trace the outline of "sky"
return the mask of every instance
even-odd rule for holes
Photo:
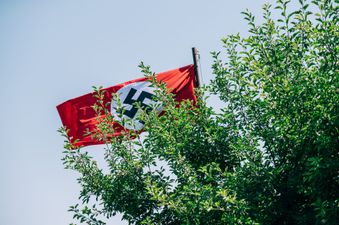
[[[61,122],[55,107],[66,100],[91,92],[94,85],[106,87],[143,76],[137,67],[141,61],[150,66],[153,72],[160,72],[179,67],[192,63],[191,47],[198,47],[201,57],[201,68],[204,84],[214,77],[211,68],[212,58],[209,52],[222,50],[222,38],[229,34],[241,33],[246,34],[247,26],[240,13],[247,8],[259,17],[262,13],[261,6],[270,0],[184,0],[173,0],[169,1],[149,0],[140,1],[90,0],[0,0],[0,99],[0,116],[1,120],[0,141],[0,225],[57,225],[72,223],[72,214],[67,211],[69,206],[77,203],[80,189],[76,181],[77,176],[75,172],[64,169],[62,163],[63,139],[57,132]],[[104,152],[101,146],[84,148],[100,160]],[[109,224],[128,224],[117,217],[110,220]],[[208,103],[214,107],[222,107],[221,103],[215,98]]]

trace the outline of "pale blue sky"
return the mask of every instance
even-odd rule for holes
[[[153,71],[160,72],[192,63],[191,47],[195,46],[200,50],[202,70],[204,81],[211,79],[211,60],[210,51],[221,50],[221,38],[228,34],[239,32],[246,33],[246,26],[240,12],[248,8],[257,15],[261,15],[261,7],[265,0],[189,0],[185,1],[173,0],[169,1],[149,0],[140,1],[88,0],[57,0],[53,1],[43,0],[0,0],[0,80],[1,84],[0,95],[1,110],[0,153],[0,225],[59,225],[72,223],[71,214],[67,212],[68,206],[76,203],[80,189],[76,182],[77,173],[63,169],[62,161],[63,139],[56,131],[61,125],[55,106],[71,98],[90,92],[93,85],[109,86],[142,76],[137,66],[141,60],[152,66]],[[88,151],[100,158],[103,152],[100,147],[88,147]],[[125,224],[115,217],[109,224]],[[217,106],[217,101],[211,101],[211,105]]]

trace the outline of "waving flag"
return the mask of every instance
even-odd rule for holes
[[[138,109],[135,105],[135,103],[139,103],[142,107],[147,109],[157,107],[155,110],[162,111],[158,104],[154,104],[153,97],[155,88],[150,86],[151,83],[144,77],[103,89],[104,91],[104,102],[107,108],[114,118],[114,122],[113,126],[115,133],[111,136],[119,136],[123,130],[130,129],[137,130],[141,130],[143,126],[142,122],[138,120],[133,120],[138,114]],[[96,131],[98,122],[97,115],[92,106],[97,102],[97,98],[94,97],[94,93],[90,93],[85,95],[69,100],[57,106],[58,111],[63,124],[69,131],[68,136],[71,143],[76,147],[100,144],[102,144],[102,141],[95,140],[90,137],[84,135],[86,131]],[[189,65],[187,66],[156,74],[157,81],[165,82],[169,91],[174,94],[175,100],[179,102],[186,99],[196,101],[194,90],[196,82],[196,78],[195,74],[194,65]],[[124,127],[120,124],[121,120],[117,111],[116,108],[117,103],[112,98],[112,93],[117,93],[124,109],[123,117],[132,119],[133,123],[133,124],[124,125]]]

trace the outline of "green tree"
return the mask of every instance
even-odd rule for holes
[[[98,126],[100,132],[87,134],[97,139],[106,140],[105,155],[109,171],[105,173],[83,149],[73,150],[66,140],[64,163],[66,168],[78,171],[80,175],[78,181],[82,188],[80,195],[81,204],[70,207],[75,219],[88,224],[105,224],[101,220],[119,213],[131,224],[339,224],[339,126],[338,44],[338,3],[330,0],[308,1],[300,0],[300,9],[291,12],[287,10],[289,1],[278,0],[274,9],[279,12],[277,20],[271,17],[271,5],[264,5],[264,22],[259,25],[255,23],[254,16],[247,11],[243,13],[249,25],[249,36],[229,35],[223,41],[225,51],[212,53],[215,60],[213,66],[214,78],[204,92],[200,90],[196,107],[188,101],[177,104],[165,90],[164,85],[156,83],[149,67],[141,65],[142,72],[153,80],[153,85],[158,86],[156,100],[162,103],[165,113],[159,117],[156,112],[141,113],[140,118],[145,124],[145,135],[130,132],[114,139],[107,138],[113,131],[109,125],[113,118],[104,108],[101,89],[96,90],[97,104],[93,107],[98,114],[106,114]],[[225,104],[219,114],[206,105],[205,97],[210,93],[217,94]],[[66,136],[66,130],[61,129],[62,134]],[[100,204],[90,206],[93,201]]]

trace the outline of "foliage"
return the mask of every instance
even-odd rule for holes
[[[242,169],[242,175],[236,178],[240,180],[235,188],[239,197],[246,200],[249,204],[251,217],[263,224],[338,224],[339,192],[338,193],[339,181],[338,175],[339,165],[338,117],[339,113],[338,81],[338,5],[332,1],[312,1],[311,6],[305,1],[300,1],[301,9],[291,13],[287,13],[288,1],[277,1],[277,9],[281,12],[281,16],[276,22],[271,18],[270,5],[264,5],[264,23],[259,26],[255,24],[254,17],[250,12],[243,12],[250,28],[250,37],[242,38],[238,35],[231,35],[223,40],[228,60],[223,64],[218,53],[213,53],[215,60],[213,67],[216,77],[212,84],[212,89],[227,105],[223,113],[232,115],[240,132],[249,139],[260,141],[262,145],[262,164],[252,167],[247,171]],[[313,14],[310,9],[319,11]]]
[[[339,194],[338,189],[339,185],[338,94],[338,4],[329,0],[307,2],[300,0],[300,9],[291,13],[287,11],[288,1],[278,0],[276,8],[282,15],[276,20],[272,19],[270,5],[264,5],[264,22],[260,25],[255,24],[254,16],[248,11],[243,13],[249,24],[250,36],[243,38],[238,35],[230,35],[223,40],[227,60],[221,61],[221,53],[212,53],[215,60],[213,66],[215,78],[207,89],[218,96],[225,103],[219,114],[206,105],[206,92],[199,90],[196,106],[188,101],[177,104],[165,89],[165,84],[157,83],[149,67],[140,64],[141,70],[158,88],[156,100],[163,105],[165,113],[159,117],[155,111],[144,110],[139,119],[145,123],[145,135],[131,131],[112,139],[108,138],[113,131],[111,125],[113,118],[105,108],[102,98],[103,94],[100,89],[95,89],[98,103],[93,107],[98,114],[105,114],[99,122],[99,133],[87,133],[95,138],[106,141],[105,156],[109,171],[103,171],[84,149],[75,149],[66,141],[64,163],[66,168],[77,171],[80,175],[78,181],[82,188],[80,195],[81,204],[70,207],[76,220],[89,224],[106,224],[102,221],[119,213],[131,224],[323,224],[338,224]],[[67,130],[60,129],[61,133],[67,138]],[[100,204],[90,206],[93,201]],[[318,11],[313,13],[310,9]]]

